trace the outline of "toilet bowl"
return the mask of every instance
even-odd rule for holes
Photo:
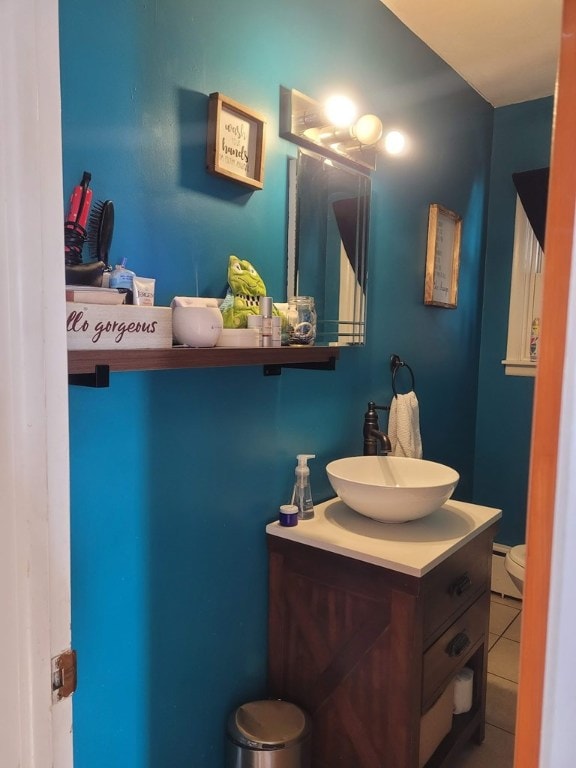
[[[526,544],[513,546],[506,555],[504,564],[507,572],[518,590],[522,593],[524,584],[525,575],[526,553]]]

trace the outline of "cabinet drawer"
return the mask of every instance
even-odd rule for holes
[[[492,546],[494,532],[492,528],[485,531],[455,553],[424,577],[423,589],[424,607],[424,620],[423,635],[425,648],[441,633],[485,591],[490,589]]]
[[[422,712],[425,712],[481,643],[487,641],[489,616],[490,592],[485,592],[475,603],[450,626],[426,652],[423,659],[422,696]]]

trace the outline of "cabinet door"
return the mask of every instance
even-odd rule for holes
[[[415,632],[417,603],[415,597],[386,587],[382,577],[384,569],[301,546],[283,552],[273,551],[270,558],[270,606],[269,649],[271,694],[297,704],[309,712],[313,720],[313,765],[317,768],[401,768],[416,765],[422,654],[420,635]]]

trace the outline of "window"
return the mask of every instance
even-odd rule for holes
[[[511,289],[506,359],[502,361],[507,375],[535,376],[540,332],[542,275],[544,254],[524,209],[520,197],[517,196]]]

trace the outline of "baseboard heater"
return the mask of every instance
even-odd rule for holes
[[[491,584],[491,591],[503,597],[505,596],[514,598],[521,599],[522,595],[514,584],[505,568],[504,561],[506,555],[510,548],[509,546],[499,544],[495,543],[493,546]]]

